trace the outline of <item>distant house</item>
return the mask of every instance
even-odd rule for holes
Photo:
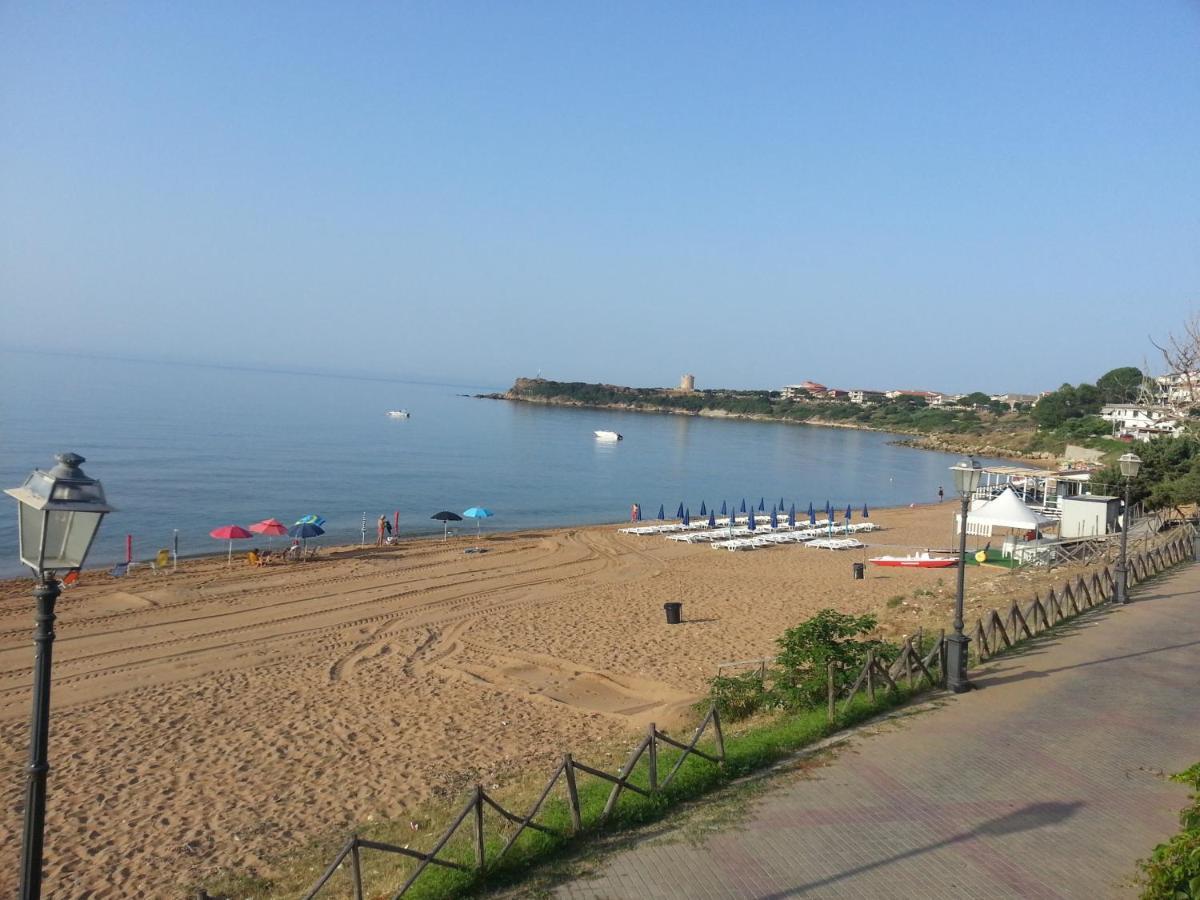
[[[934,393],[928,402],[931,407],[945,407],[956,406],[964,399],[966,395],[961,393],[955,394]]]
[[[1145,406],[1134,404],[1111,404],[1103,407],[1100,412],[1101,418],[1112,423],[1114,437],[1128,437],[1142,441],[1148,441],[1163,435],[1174,436],[1182,433],[1183,427],[1168,408]]]
[[[912,398],[924,400],[928,404],[936,394],[934,392],[919,390],[888,390],[884,396],[889,399]]]
[[[1160,376],[1154,379],[1161,393],[1161,400],[1173,404],[1191,405],[1200,404],[1200,372],[1183,372]]]
[[[884,396],[883,392],[879,391],[863,389],[852,389],[847,392],[849,401],[856,404],[868,404],[880,402]]]
[[[1032,404],[1038,399],[1038,395],[1023,394],[1015,393],[1005,393],[1003,394],[991,395],[990,399],[995,402],[1003,403],[1011,409],[1015,409],[1018,404]]]
[[[824,398],[831,400],[845,400],[849,398],[850,392],[842,389],[827,389],[824,394]]]
[[[811,381],[805,381],[798,384],[784,386],[781,393],[784,400],[805,400],[820,397],[824,397],[828,390],[827,386]]]

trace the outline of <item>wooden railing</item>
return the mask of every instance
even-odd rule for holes
[[[320,877],[304,896],[304,900],[313,900],[348,861],[350,879],[355,900],[365,897],[361,850],[369,850],[405,856],[420,861],[405,882],[390,896],[397,899],[406,893],[428,866],[435,865],[467,872],[481,872],[504,857],[526,829],[567,837],[584,829],[576,775],[578,771],[613,784],[599,821],[605,822],[616,808],[622,792],[628,790],[647,797],[667,789],[689,755],[723,766],[725,760],[724,741],[719,714],[714,705],[686,743],[677,740],[650,724],[644,737],[635,747],[617,775],[587,765],[566,754],[527,813],[519,815],[506,809],[480,785],[476,785],[468,801],[429,851],[420,851],[353,835],[339,851]],[[561,779],[565,782],[566,798],[571,820],[571,828],[564,833],[534,820]],[[484,812],[488,807],[508,822],[517,826],[506,838],[500,850],[490,859],[486,858],[485,821]],[[439,856],[467,819],[472,821],[474,864],[470,865]],[[659,748],[662,743],[683,751],[660,783]],[[643,756],[647,756],[647,788],[633,783],[630,778]],[[710,753],[696,746],[710,727],[716,751]]]

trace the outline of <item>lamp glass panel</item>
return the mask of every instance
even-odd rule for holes
[[[39,570],[44,513],[23,503],[18,503],[19,529],[19,549],[21,561],[36,571]]]
[[[28,476],[23,486],[37,497],[43,500],[49,500],[55,482],[53,478],[46,473],[39,470],[36,470]]]
[[[1127,478],[1133,478],[1137,476],[1141,462],[1140,458],[1133,454],[1124,454],[1119,461],[1120,469],[1123,476]]]
[[[82,565],[101,520],[103,514],[98,512],[48,510],[46,514],[45,549],[43,568],[47,570],[76,568]]]

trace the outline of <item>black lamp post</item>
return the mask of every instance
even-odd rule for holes
[[[1127,537],[1131,522],[1131,483],[1136,477],[1140,468],[1141,460],[1136,454],[1129,452],[1119,458],[1120,471],[1125,480],[1124,487],[1124,500],[1119,558],[1116,567],[1116,588],[1113,599],[1114,604],[1121,605],[1128,603]]]
[[[22,851],[21,900],[39,900],[41,891],[48,760],[51,654],[54,637],[55,603],[62,589],[55,573],[81,568],[103,518],[112,508],[106,504],[101,483],[86,476],[79,467],[85,460],[74,452],[57,455],[58,464],[49,471],[34,470],[21,487],[4,491],[18,501],[20,559],[32,569],[37,579],[33,706]]]
[[[955,487],[961,497],[961,505],[959,526],[960,534],[959,559],[953,634],[948,637],[946,683],[948,689],[955,693],[963,693],[972,687],[967,679],[968,645],[970,639],[964,633],[964,600],[967,521],[970,501],[980,482],[982,470],[978,462],[971,459],[962,461],[952,468]]]

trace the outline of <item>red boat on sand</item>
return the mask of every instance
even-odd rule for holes
[[[893,556],[884,556],[872,558],[868,561],[875,565],[889,567],[947,568],[956,566],[958,562],[957,557],[931,556],[928,551],[903,557]]]

